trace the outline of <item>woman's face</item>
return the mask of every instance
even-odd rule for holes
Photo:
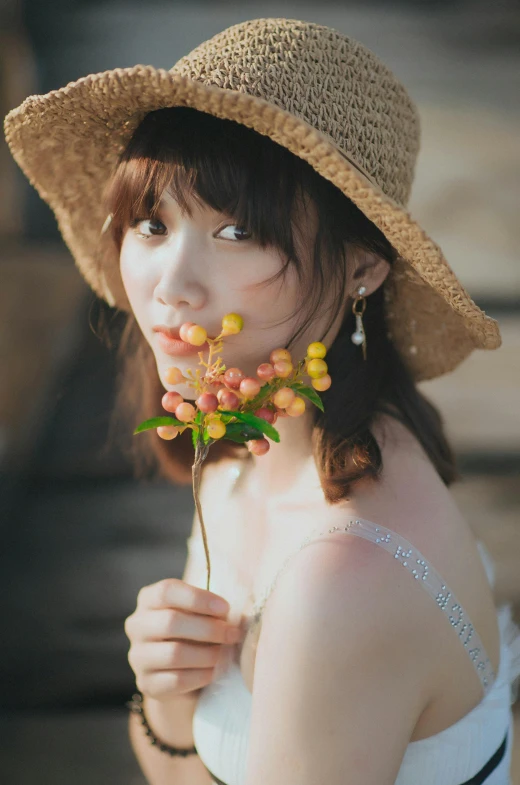
[[[243,331],[225,338],[220,356],[227,367],[238,367],[247,375],[255,376],[258,365],[268,360],[273,348],[285,347],[303,317],[298,308],[301,298],[296,269],[291,265],[283,278],[262,287],[256,286],[277,273],[285,262],[281,252],[272,247],[262,248],[247,236],[247,228],[232,223],[231,219],[207,206],[191,202],[192,216],[182,215],[177,202],[165,190],[157,218],[142,220],[125,232],[120,255],[120,269],[123,283],[136,319],[155,356],[159,375],[165,390],[175,390],[188,400],[195,400],[195,390],[187,384],[172,385],[164,381],[164,372],[173,365],[183,371],[200,369],[198,354],[171,357],[160,343],[160,337],[153,326],[162,325],[177,329],[186,321],[204,326],[210,338],[220,334],[222,317],[231,312],[240,314],[244,321]],[[315,321],[290,349],[295,363],[304,358],[308,344],[320,337],[329,317],[325,302]],[[305,230],[308,235],[297,250],[304,265],[309,263],[316,225],[315,214],[310,208],[307,216]],[[341,313],[324,340],[326,347],[330,346],[339,329],[342,319]],[[294,316],[282,325],[275,325],[295,311]],[[209,359],[206,346],[203,359]]]

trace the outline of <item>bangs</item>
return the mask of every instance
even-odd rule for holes
[[[397,255],[385,236],[348,197],[314,170],[311,165],[269,138],[234,121],[218,118],[188,107],[170,107],[149,112],[137,128],[120,158],[115,172],[104,193],[104,205],[112,217],[109,230],[119,253],[126,230],[138,220],[157,218],[161,199],[165,192],[170,193],[182,212],[191,216],[193,204],[206,205],[229,218],[251,235],[251,239],[261,247],[274,246],[285,260],[278,271],[270,278],[258,282],[255,286],[264,287],[285,279],[289,266],[294,267],[300,285],[301,299],[294,314],[290,314],[278,324],[283,324],[299,313],[302,323],[289,342],[288,348],[323,306],[323,299],[332,289],[335,299],[331,306],[329,324],[323,331],[324,336],[343,306],[346,283],[348,256],[356,247],[378,253],[391,260]],[[317,228],[315,235],[309,238],[310,217],[307,211],[310,203],[316,208]]]
[[[122,155],[105,197],[106,211],[112,213],[111,231],[119,249],[128,227],[137,219],[157,217],[161,197],[165,190],[176,200],[182,213],[191,215],[190,201],[207,206],[230,217],[241,227],[245,228],[261,247],[277,246],[289,260],[295,261],[294,230],[294,213],[305,190],[301,171],[308,165],[268,138],[234,121],[226,120],[186,107],[171,107],[149,112],[139,125]]]

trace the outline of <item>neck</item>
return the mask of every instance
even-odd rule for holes
[[[251,455],[252,459],[249,472],[251,485],[261,494],[266,494],[270,497],[284,497],[300,484],[306,472],[314,466],[312,443],[313,419],[313,413],[309,407],[301,416],[296,418],[288,417],[278,418],[274,426],[280,435],[280,443],[269,440],[270,448],[268,452],[261,456]]]

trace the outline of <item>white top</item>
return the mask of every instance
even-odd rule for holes
[[[520,629],[512,620],[510,603],[497,608],[501,642],[501,653],[498,673],[494,674],[491,664],[480,639],[467,614],[434,568],[409,541],[387,528],[362,519],[353,519],[343,528],[330,530],[361,536],[386,550],[404,566],[436,602],[464,646],[481,680],[484,696],[477,706],[453,725],[435,735],[409,743],[394,785],[481,785],[510,785],[510,770],[513,739],[513,719],[511,706],[516,698],[520,673]],[[245,779],[252,697],[245,684],[238,664],[230,656],[224,667],[201,693],[193,719],[194,742],[201,760],[217,785],[243,785]],[[212,591],[227,597],[231,579],[228,573],[212,577]],[[494,586],[494,568],[492,559],[484,544],[479,541],[478,546],[490,585]],[[205,561],[202,539],[188,539],[190,553]],[[324,536],[327,532],[314,532],[303,542],[299,550],[314,538]]]

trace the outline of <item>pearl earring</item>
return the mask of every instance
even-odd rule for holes
[[[362,317],[366,308],[366,298],[363,296],[366,291],[366,287],[362,285],[357,290],[357,296],[354,301],[352,307],[352,311],[356,318],[356,331],[351,335],[351,339],[354,344],[362,346],[364,360],[366,360],[366,344],[367,346],[366,336],[362,321]],[[358,304],[361,303],[361,309],[358,311]]]

